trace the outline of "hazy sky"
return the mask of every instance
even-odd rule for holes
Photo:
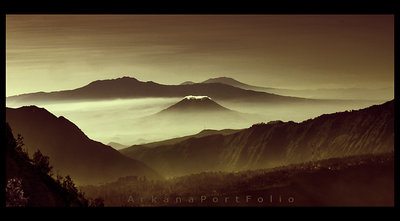
[[[249,84],[271,87],[301,89],[305,88],[386,87],[394,87],[394,17],[389,15],[192,15],[6,15],[6,96],[30,92],[72,89],[83,86],[95,80],[130,76],[145,81],[153,81],[165,84],[178,84],[188,80],[199,82],[212,77],[227,76]]]

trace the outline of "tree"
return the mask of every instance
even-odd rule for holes
[[[19,133],[17,139],[14,138],[12,131],[8,123],[6,123],[6,153],[11,159],[15,159],[16,161],[25,163],[21,169],[26,167],[29,168],[26,172],[16,173],[14,168],[10,166],[6,170],[7,178],[13,178],[11,179],[7,180],[6,185],[6,205],[11,207],[16,206],[26,206],[28,202],[28,198],[24,197],[24,193],[30,195],[36,189],[33,184],[40,183],[44,185],[51,185],[55,187],[54,184],[58,185],[57,188],[51,188],[53,190],[61,194],[68,203],[67,206],[75,206],[88,207],[88,201],[85,197],[83,192],[78,191],[70,176],[64,177],[57,173],[56,178],[53,178],[52,172],[53,168],[50,164],[49,157],[42,154],[39,150],[34,153],[32,160],[24,150],[24,145],[23,138]],[[27,187],[28,192],[24,192],[22,185],[22,178],[14,178],[15,175],[22,176],[24,183]],[[52,194],[52,191],[45,191],[41,194]],[[32,174],[39,177],[37,179],[26,174]],[[53,179],[55,183],[51,182],[50,179]],[[96,203],[100,205],[100,202]]]
[[[7,145],[8,145],[15,150],[18,156],[25,160],[30,161],[30,159],[28,155],[27,149],[22,148],[24,147],[23,136],[20,134],[17,135],[17,139],[14,138],[11,132],[11,129],[8,124],[7,124],[10,134],[7,134]]]
[[[68,193],[68,200],[70,204],[70,206],[77,206],[86,207],[89,205],[89,201],[85,198],[84,193],[78,190],[78,189],[75,185],[72,179],[68,174],[63,180],[61,184],[61,185]]]
[[[52,174],[52,170],[54,168],[50,165],[49,161],[49,157],[44,155],[39,150],[34,153],[33,158],[32,160],[34,165],[41,171],[44,173],[49,175],[50,176],[54,175]]]
[[[77,196],[78,194],[78,190],[75,185],[72,179],[68,174],[64,179],[61,185],[62,185],[63,188],[67,190],[67,191],[73,195]]]
[[[16,148],[18,151],[22,151],[22,147],[24,146],[23,138],[21,134],[18,134],[17,137],[16,141],[15,139],[16,143]]]
[[[18,178],[12,178],[7,181],[6,190],[6,207],[23,207],[27,205],[28,199],[29,198],[24,197],[24,192],[22,186],[22,180]]]
[[[100,197],[96,198],[94,200],[90,200],[89,207],[104,207],[104,199]]]

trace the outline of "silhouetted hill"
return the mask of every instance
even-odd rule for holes
[[[27,199],[25,206],[39,207],[60,206],[83,206],[79,200],[75,198],[71,198],[66,189],[65,189],[51,177],[35,167],[31,162],[27,155],[20,150],[17,149],[17,143],[8,124],[6,124],[6,128],[5,167],[5,183],[12,179],[20,179],[23,193],[23,197]]]
[[[375,105],[364,109],[323,115],[300,123],[275,121],[267,124],[258,124],[236,133],[228,135],[216,134],[204,137],[187,139],[175,144],[149,148],[131,149],[125,149],[124,153],[133,158],[144,162],[156,169],[161,173],[167,176],[183,175],[203,171],[213,171],[218,170],[233,171],[260,168],[268,168],[296,163],[339,157],[364,154],[370,154],[390,152],[394,150],[394,99],[381,105]]]
[[[38,149],[43,153],[50,157],[51,164],[54,165],[55,171],[59,170],[61,174],[70,174],[77,184],[96,184],[116,179],[123,176],[131,175],[146,176],[149,178],[161,178],[157,173],[142,163],[124,156],[114,149],[99,142],[94,141],[90,139],[75,125],[63,117],[56,117],[45,109],[34,106],[16,108],[6,108],[6,119],[15,133],[19,133],[23,135],[24,141],[27,145],[30,155]]]
[[[125,77],[109,80],[101,80],[95,81],[83,87],[72,90],[59,91],[53,92],[40,92],[7,97],[7,102],[21,102],[32,101],[49,102],[75,100],[88,100],[103,99],[126,98],[166,97],[184,97],[189,95],[200,96],[208,96],[218,100],[236,100],[250,102],[301,102],[308,101],[307,99],[281,96],[269,93],[246,90],[228,85],[219,83],[174,85],[164,85],[153,82],[142,82],[130,77]]]

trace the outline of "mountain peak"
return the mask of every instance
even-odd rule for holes
[[[111,79],[97,80],[90,83],[89,85],[93,85],[101,83],[112,82],[138,82],[140,81],[135,78],[127,76],[122,76],[124,77],[114,78],[116,79]]]
[[[133,80],[138,81],[136,78],[128,76],[122,76],[124,77],[120,77],[115,79],[110,79],[113,80]]]
[[[195,84],[195,82],[191,81],[186,81],[180,84],[181,85],[188,85]]]
[[[238,82],[238,81],[232,78],[228,77],[218,77],[216,78],[211,78],[207,80],[202,82],[203,83],[213,83],[228,82]]]
[[[250,85],[245,84],[234,79],[229,77],[218,77],[216,78],[211,78],[207,80],[202,82],[203,83],[220,83],[230,85],[236,87],[247,87]]]
[[[6,110],[17,110],[24,113],[28,114],[32,113],[44,115],[48,115],[53,117],[57,117],[44,108],[39,107],[34,105],[30,105],[28,106],[24,106],[17,108],[11,108],[7,107]]]
[[[208,80],[232,80],[237,81],[235,79],[228,77],[218,77],[216,78],[211,78]]]
[[[208,96],[198,96],[188,95],[190,96],[185,96],[184,99],[191,100],[202,100],[206,99],[213,100]]]
[[[185,96],[182,100],[175,104],[162,111],[161,112],[165,113],[179,111],[190,111],[188,112],[194,111],[198,112],[211,111],[230,111],[230,110],[220,105],[214,101],[208,96],[200,96],[188,95],[190,96]]]

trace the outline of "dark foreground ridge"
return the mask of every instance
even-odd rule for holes
[[[82,196],[78,196],[77,192],[71,191],[72,183],[66,188],[43,171],[41,167],[36,166],[23,150],[20,143],[15,139],[11,130],[8,124],[6,124],[6,169],[5,173],[6,191],[6,206],[11,207],[18,207],[22,206],[35,207],[43,207],[56,206],[60,207],[73,206],[85,206],[85,200]]]
[[[16,108],[6,108],[6,119],[13,131],[23,136],[25,144],[27,144],[29,154],[33,154],[38,149],[44,154],[50,157],[51,163],[56,171],[58,170],[62,174],[69,174],[73,177],[77,184],[97,184],[102,182],[106,182],[118,179],[119,177],[131,175],[145,176],[149,179],[160,179],[161,177],[155,171],[139,161],[124,156],[114,149],[99,142],[94,141],[90,139],[74,124],[63,117],[56,117],[45,109],[34,106]]]

